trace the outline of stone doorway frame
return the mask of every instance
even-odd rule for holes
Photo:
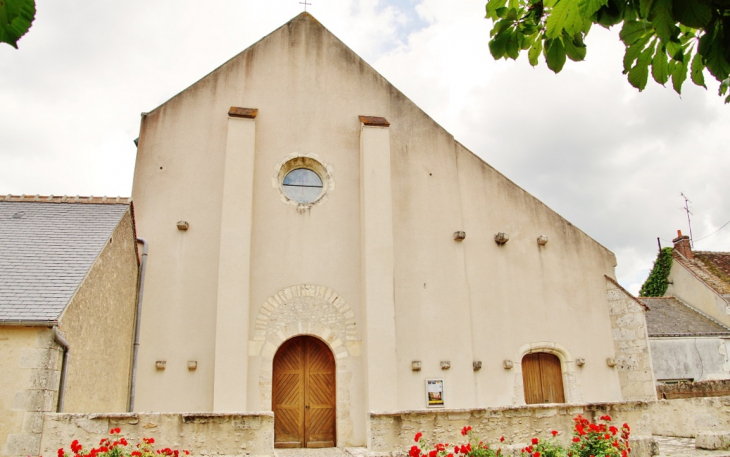
[[[514,376],[513,405],[526,405],[525,399],[522,366],[522,360],[525,355],[532,353],[544,352],[557,356],[560,361],[562,374],[565,400],[565,404],[576,403],[582,403],[582,394],[576,374],[576,365],[573,357],[566,347],[554,342],[537,342],[523,345],[519,350],[514,362]]]
[[[302,284],[285,288],[268,298],[261,307],[256,317],[253,341],[249,342],[250,354],[260,357],[261,365],[259,373],[259,393],[262,407],[268,410],[272,410],[273,368],[273,359],[280,346],[286,341],[296,336],[313,336],[323,341],[334,354],[336,368],[336,414],[337,446],[344,446],[352,440],[353,422],[351,417],[350,382],[354,374],[348,367],[349,358],[354,354],[359,355],[362,342],[356,324],[355,314],[345,300],[333,290],[325,286]]]

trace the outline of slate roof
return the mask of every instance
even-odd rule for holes
[[[42,197],[2,196],[0,200],[0,321],[55,321],[70,300],[123,216],[129,208],[129,199],[111,200],[104,204],[87,197],[81,198],[87,204],[69,203],[57,203],[52,201],[80,201],[78,197]]]
[[[650,309],[645,313],[649,337],[670,336],[725,336],[730,337],[730,330],[712,319],[702,314],[674,297],[642,297],[638,299]]]
[[[683,265],[715,291],[726,299],[730,301],[730,253],[726,252],[693,251],[694,260],[690,260],[681,255],[675,248],[673,259]]]

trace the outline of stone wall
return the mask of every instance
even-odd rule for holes
[[[660,400],[651,404],[652,424],[652,433],[656,435],[684,437],[696,437],[699,432],[717,432],[730,430],[730,397],[712,397],[708,398],[695,398],[664,400]]]
[[[136,315],[137,277],[138,269],[136,243],[131,210],[128,209],[59,319],[59,329],[63,331],[70,347],[64,396],[63,412],[127,412],[134,330]]]
[[[430,443],[442,442],[455,443],[464,441],[460,433],[463,427],[469,425],[480,438],[489,443],[499,443],[500,437],[505,436],[504,446],[514,449],[529,444],[532,437],[549,438],[553,429],[562,432],[559,436],[565,446],[570,443],[574,417],[579,414],[593,421],[606,414],[610,415],[616,424],[628,423],[631,427],[632,453],[633,457],[647,457],[651,455],[651,420],[649,402],[625,402],[624,403],[558,404],[477,409],[412,411],[370,413],[371,430],[369,439],[371,450],[375,452],[387,452],[406,453],[414,443],[414,436],[419,430]]]
[[[44,412],[56,411],[58,387],[60,376],[61,352],[54,342],[51,328],[8,327],[0,327],[0,369],[2,384],[0,391],[0,456],[17,456],[38,455]]]
[[[684,398],[711,397],[730,396],[730,379],[718,380],[689,383],[683,383],[667,385],[657,385],[657,396],[662,399],[677,399]]]
[[[43,438],[41,444],[41,455],[56,455],[57,450],[62,447],[68,451],[71,442],[76,438],[86,448],[97,445],[100,439],[108,436],[110,430],[117,427],[121,429],[121,434],[134,444],[146,437],[155,438],[155,449],[168,447],[181,450],[187,450],[195,456],[273,456],[274,430],[273,412],[256,413],[129,413],[107,414],[47,414],[43,426]]]
[[[613,333],[615,357],[615,366],[618,371],[623,401],[651,401],[656,400],[655,382],[652,366],[652,362],[644,312],[645,308],[629,293],[611,278],[606,277],[607,295]]]

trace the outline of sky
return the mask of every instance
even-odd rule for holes
[[[718,84],[706,73],[707,91],[686,81],[682,96],[651,81],[642,94],[628,84],[622,70],[623,47],[615,30],[591,29],[586,62],[569,62],[558,76],[542,63],[533,69],[523,55],[516,61],[493,60],[487,47],[492,23],[484,17],[484,0],[309,0],[308,11],[474,153],[616,254],[618,281],[636,294],[656,259],[658,237],[668,247],[679,230],[690,233],[682,193],[690,199],[691,225],[696,250],[730,251],[730,215],[730,109],[717,94]],[[37,0],[37,16],[31,31],[19,41],[19,51],[0,43],[0,194],[130,196],[141,113],[155,108],[301,12],[300,0],[128,0],[123,2],[107,0]]]

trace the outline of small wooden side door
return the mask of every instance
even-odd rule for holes
[[[274,413],[275,448],[334,447],[336,434],[335,381],[336,370],[333,355],[327,346],[321,341],[313,337],[304,336],[292,338],[282,345],[275,355],[273,366],[272,404]]]
[[[562,377],[561,364],[559,358],[553,354],[545,353],[532,353],[524,356],[522,363],[523,382],[526,404],[551,403],[565,403]]]

